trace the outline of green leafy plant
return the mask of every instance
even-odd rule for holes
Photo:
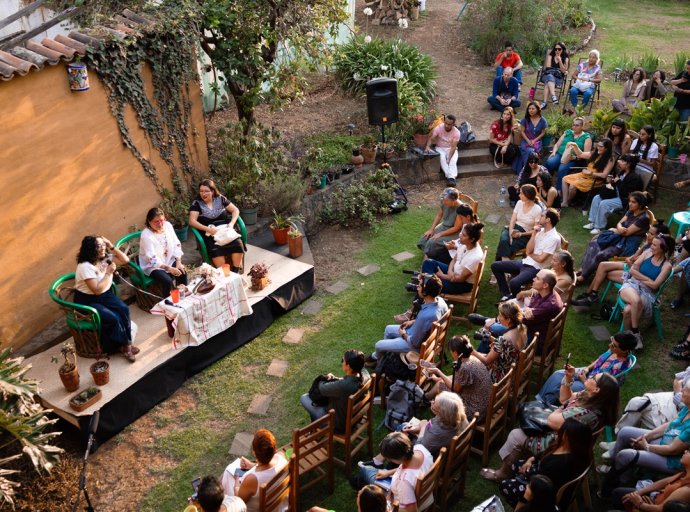
[[[182,228],[188,224],[190,203],[184,194],[176,194],[168,189],[164,189],[161,191],[162,199],[159,206],[164,212],[167,218],[176,229]]]
[[[307,161],[307,165],[311,168],[323,170],[339,165],[345,164],[350,162],[352,147],[358,142],[359,137],[355,135],[341,135],[335,134],[323,133],[310,136],[305,139]]]
[[[677,123],[674,130],[671,131],[668,138],[668,143],[669,147],[673,147],[678,149],[680,151],[690,148],[690,144],[689,140],[690,136],[690,125],[686,124],[684,129],[682,123]]]
[[[272,227],[276,229],[284,229],[294,227],[296,222],[304,222],[304,216],[300,214],[294,215],[285,215],[278,212],[274,208],[273,212],[273,220]]]
[[[338,48],[334,60],[336,75],[341,86],[347,93],[354,95],[364,94],[367,80],[378,77],[393,77],[406,84],[399,84],[403,99],[402,103],[405,109],[407,104],[417,103],[411,99],[413,90],[425,104],[429,102],[435,97],[437,73],[431,58],[416,47],[399,39],[390,41],[376,38],[367,44],[362,36],[355,36]]]
[[[675,54],[674,61],[674,66],[675,76],[681,74],[685,69],[686,63],[690,58],[690,54],[683,52],[679,52]]]
[[[608,131],[614,120],[620,117],[620,113],[614,111],[609,107],[602,107],[594,112],[591,122],[591,127],[592,135],[601,136],[603,137]]]
[[[661,62],[659,56],[649,52],[645,52],[644,54],[640,56],[637,62],[637,66],[643,69],[649,78],[660,66]]]
[[[70,400],[76,405],[80,405],[85,403],[94,396],[100,391],[98,387],[92,386],[82,391]]]
[[[680,113],[675,109],[676,98],[672,95],[668,95],[663,99],[652,98],[650,101],[640,103],[636,108],[631,109],[631,117],[628,123],[629,128],[635,131],[639,131],[644,125],[650,125],[654,127],[656,135],[657,141],[661,143],[666,143],[669,136],[674,129]]]
[[[572,119],[557,110],[549,111],[544,115],[548,125],[546,133],[555,139],[557,139],[567,129],[571,127],[572,123]]]
[[[288,235],[291,238],[298,238],[303,236],[302,232],[293,225],[289,228]]]
[[[338,224],[343,226],[374,225],[379,215],[388,213],[388,205],[393,201],[396,184],[389,164],[384,164],[381,168],[370,174],[363,180],[352,183],[345,187],[340,187],[333,193],[329,202],[325,204],[321,212],[321,220],[327,224]]]
[[[0,509],[3,503],[13,506],[16,482],[7,477],[20,471],[13,469],[5,469],[11,462],[20,458],[22,453],[29,458],[36,470],[49,472],[59,459],[59,455],[63,450],[50,444],[51,440],[58,436],[60,432],[50,432],[48,428],[58,420],[46,417],[50,411],[42,408],[34,399],[39,390],[37,381],[25,378],[25,374],[29,367],[22,364],[23,358],[11,358],[11,347],[0,351],[0,388],[2,395],[0,402],[0,430],[2,439],[3,453],[10,454],[0,460]]]

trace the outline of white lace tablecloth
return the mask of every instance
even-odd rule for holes
[[[174,306],[169,305],[162,301],[155,305],[151,310],[152,314],[164,315],[171,322],[175,330],[174,342],[180,347],[199,345],[215,335],[228,329],[240,318],[252,314],[252,309],[248,302],[246,293],[243,287],[243,281],[240,275],[232,273],[228,277],[222,276],[214,277],[215,287],[212,291],[204,295],[190,295],[181,300]]]

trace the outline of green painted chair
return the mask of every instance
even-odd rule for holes
[[[655,294],[652,312],[653,321],[656,325],[659,338],[663,340],[663,328],[662,326],[660,309],[659,305],[661,296],[665,288],[669,283],[673,276],[673,269],[667,278],[660,286],[656,294]],[[627,304],[620,298],[620,293],[617,298],[616,303],[612,311],[608,321],[611,322],[615,321],[620,316],[622,317],[623,310]],[[621,317],[621,323],[620,330],[624,330],[624,324]],[[619,290],[621,286],[616,283],[615,285]],[[606,291],[608,293],[608,285]]]
[[[212,262],[208,253],[203,237],[204,236],[200,231],[195,228],[190,226],[190,228],[196,239],[197,243],[198,249],[202,257],[203,261],[212,266]],[[238,217],[236,224],[236,228],[238,226],[242,241],[246,251],[247,243],[247,232],[245,224],[241,217]]]
[[[51,285],[49,289],[49,294],[52,300],[57,303],[61,310],[65,313],[67,326],[73,337],[76,351],[79,356],[89,358],[100,357],[103,353],[100,341],[101,337],[101,321],[99,313],[95,308],[73,302],[75,288],[73,283],[68,283],[75,280],[75,273],[68,273],[57,278]],[[117,289],[114,282],[111,289],[117,295]]]
[[[119,249],[129,257],[129,278],[136,289],[136,302],[138,307],[147,312],[158,302],[164,298],[160,296],[162,292],[154,279],[144,273],[138,262],[139,253],[140,249],[139,244],[142,231],[138,231],[129,234],[121,238],[115,243],[115,247]]]

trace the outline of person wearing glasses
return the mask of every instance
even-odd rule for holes
[[[573,108],[577,108],[578,96],[582,94],[582,109],[586,107],[595,91],[597,84],[601,82],[602,78],[600,59],[600,55],[598,50],[594,49],[589,52],[588,59],[580,63],[577,67],[572,76],[576,80],[570,90],[570,100]],[[573,113],[573,109],[568,109],[568,113]]]
[[[547,379],[535,398],[547,405],[559,405],[560,388],[566,378],[572,382],[571,389],[574,392],[585,390],[584,382],[588,379],[600,373],[608,373],[615,376],[621,386],[624,382],[624,373],[630,366],[632,362],[632,351],[636,344],[636,338],[631,331],[622,331],[611,336],[608,350],[602,354],[587,367],[576,368],[567,363],[563,370],[557,370]]]
[[[111,290],[115,271],[118,265],[126,265],[129,261],[128,256],[115,246],[106,237],[90,235],[83,238],[77,257],[77,269],[76,267],[74,302],[92,307],[98,311],[101,323],[101,332],[100,341],[102,350],[106,353],[121,352],[128,361],[135,362],[135,356],[140,350],[132,345],[132,325],[128,306]]]
[[[146,218],[146,228],[141,232],[140,242],[139,263],[144,273],[154,279],[158,284],[163,297],[169,296],[173,283],[182,284],[187,284],[187,275],[181,260],[183,254],[180,242],[171,223],[166,220],[163,210],[159,208],[153,208],[148,211]]]
[[[589,133],[584,131],[584,118],[580,117],[575,117],[572,123],[572,129],[568,129],[563,133],[555,144],[551,153],[545,164],[546,167],[552,174],[557,173],[555,186],[560,193],[562,186],[562,179],[570,173],[570,168],[574,166],[575,162],[574,158],[574,152],[570,143],[575,143],[580,151],[588,153],[592,150],[592,139]]]
[[[578,159],[587,159],[587,167],[578,173],[570,174],[564,177],[562,181],[562,207],[567,207],[570,202],[574,200],[578,191],[585,193],[590,192],[596,186],[602,186],[613,168],[616,160],[613,150],[613,144],[611,140],[607,138],[602,138],[594,145],[593,150],[588,153],[581,151],[579,147],[573,142],[569,143],[568,148],[575,154]]]
[[[555,86],[561,87],[566,76],[567,76],[570,62],[566,47],[562,42],[557,42],[552,49],[547,55],[543,72],[541,76],[541,81],[544,85],[543,93],[544,91],[543,101],[541,104],[541,109],[545,109],[548,105],[547,101],[550,99],[552,104],[558,104],[559,100],[555,93]]]

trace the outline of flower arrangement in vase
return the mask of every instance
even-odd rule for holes
[[[268,266],[262,262],[258,262],[253,264],[248,273],[248,275],[251,279],[252,289],[256,291],[264,289],[268,284],[269,281],[268,276]]]

